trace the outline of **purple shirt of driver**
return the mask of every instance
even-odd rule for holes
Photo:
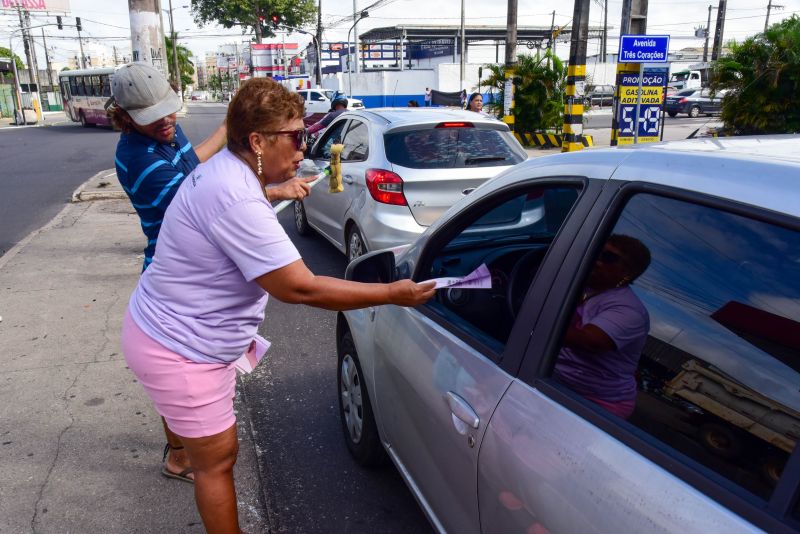
[[[617,349],[601,353],[592,353],[564,346],[560,351],[555,366],[555,378],[580,395],[608,402],[635,401],[636,395],[635,371],[650,328],[649,315],[644,305],[628,286],[605,291],[590,298],[578,306],[576,312],[579,317],[579,327],[591,324],[603,330],[614,342]]]

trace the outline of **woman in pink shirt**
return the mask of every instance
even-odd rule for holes
[[[131,298],[123,325],[122,342],[124,357],[172,431],[181,438],[193,468],[197,506],[208,533],[239,533],[233,474],[238,448],[233,407],[235,376],[233,362],[244,354],[266,351],[266,342],[256,334],[262,319],[269,294],[284,302],[304,304],[332,310],[344,310],[386,304],[417,306],[434,296],[433,283],[417,284],[407,279],[388,284],[364,284],[315,275],[308,269],[278,221],[270,201],[284,199],[302,199],[311,192],[307,181],[293,178],[303,158],[306,136],[303,123],[304,108],[302,98],[269,79],[253,79],[242,85],[230,105],[227,116],[227,147],[199,166],[184,180],[164,217],[155,258],[141,278]]]

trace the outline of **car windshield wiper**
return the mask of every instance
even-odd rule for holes
[[[475,163],[497,161],[503,161],[509,158],[506,157],[498,156],[486,156],[484,157],[474,157],[465,159],[465,164],[468,165]]]

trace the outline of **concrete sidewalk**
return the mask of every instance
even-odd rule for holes
[[[107,171],[92,178],[53,221],[27,237],[0,259],[0,410],[0,533],[89,533],[203,532],[191,485],[160,476],[161,456],[165,442],[160,419],[120,353],[119,336],[123,314],[140,272],[144,240],[136,215],[112,174]],[[249,421],[237,389],[240,447],[236,478],[242,528],[252,534],[269,531]]]
[[[9,117],[0,118],[0,130],[5,129],[15,129],[35,127],[51,126],[61,124],[66,124],[72,122],[63,111],[55,111],[51,112],[43,112],[43,119],[34,124],[18,125],[14,125],[14,119]],[[32,116],[36,114],[32,112],[29,113],[26,109],[26,118],[30,121]]]

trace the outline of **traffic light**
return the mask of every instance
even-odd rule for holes
[[[63,30],[63,24],[61,15],[56,17],[57,23],[57,27],[59,30]]]
[[[276,14],[272,14],[271,16],[271,20],[273,28],[276,29],[278,28],[281,21],[281,19],[280,15]]]
[[[82,31],[82,26],[80,17],[76,17],[76,28],[78,32]]]

